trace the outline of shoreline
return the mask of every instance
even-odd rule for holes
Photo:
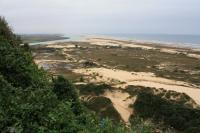
[[[96,38],[86,38],[86,41],[83,41],[90,43],[92,45],[106,46],[113,47],[136,48],[140,48],[148,50],[160,50],[158,51],[163,52],[171,54],[183,54],[189,57],[197,58],[200,59],[200,48],[189,48],[183,47],[171,46],[163,44],[164,45],[159,44],[151,43],[148,44],[144,42],[139,42],[127,41],[115,39],[103,38],[99,38],[100,37]]]
[[[102,40],[123,42],[130,43],[135,43],[140,45],[156,47],[163,47],[170,48],[183,49],[196,51],[200,51],[200,46],[200,44],[188,43],[183,43],[169,42],[153,40],[148,40],[132,39],[116,37],[102,36],[94,36],[90,35],[92,36],[82,36],[78,38],[74,39],[70,37],[66,38],[67,39],[62,39],[46,41],[37,42],[29,43],[29,45],[40,45],[53,44],[57,43],[72,42],[87,42],[88,39],[100,39]],[[199,46],[192,46],[194,45],[199,45]]]
[[[157,47],[164,47],[171,48],[186,49],[190,49],[190,50],[192,49],[200,51],[200,43],[199,45],[198,43],[199,47],[185,46],[182,44],[193,44],[191,43],[182,43],[170,42],[158,41],[154,40],[150,41],[144,40],[137,40],[129,39],[125,39],[110,37],[99,37],[97,36],[95,37],[96,36],[92,37],[86,38],[86,40],[89,39],[98,39],[105,40],[110,41],[108,40],[113,41],[125,42],[129,43],[127,42],[132,43],[136,43],[142,45],[152,46]]]
[[[81,39],[74,41],[69,39],[57,40],[44,42],[32,43],[31,42],[30,46],[34,46],[39,45],[37,46],[46,45],[54,45],[58,43],[62,44],[67,43],[71,43],[75,42],[80,43],[89,43],[90,45],[94,45],[111,47],[115,47],[130,48],[141,48],[147,50],[158,50],[161,52],[172,54],[183,54],[189,57],[200,59],[200,48],[193,48],[177,46],[171,46],[166,44],[150,43],[146,43],[145,41],[141,41],[137,42],[130,40],[122,40],[111,38],[92,37],[89,38],[85,37],[83,38],[85,39]]]
[[[34,42],[29,43],[30,46],[37,45],[44,45],[53,44],[61,42],[68,42],[66,41],[70,40],[70,38],[65,38],[67,39],[59,39],[46,41]]]

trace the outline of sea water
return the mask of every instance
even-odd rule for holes
[[[137,41],[146,42],[150,43],[154,43],[162,45],[167,45],[185,47],[196,48],[200,48],[200,35],[185,35],[161,34],[94,34],[90,35],[89,34],[85,35],[63,35],[70,38],[70,39],[59,40],[43,42],[32,43],[29,45],[42,44],[51,44],[59,42],[76,41],[82,41],[86,39],[86,38],[95,37],[110,38],[115,39],[119,39]]]
[[[196,48],[200,48],[200,35],[188,35],[170,34],[108,34],[104,36],[107,36],[115,38],[131,40],[149,42],[163,44],[165,44],[177,46],[189,47]]]

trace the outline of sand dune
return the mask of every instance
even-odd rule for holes
[[[187,54],[188,57],[192,57],[195,58],[200,59],[200,55],[198,54]]]
[[[150,49],[156,49],[153,47],[149,46],[141,45],[131,42],[127,43],[129,42],[124,43],[126,42],[111,39],[97,38],[88,38],[87,41],[88,42],[93,45],[106,46],[123,47],[121,48],[126,47],[135,48]]]
[[[63,44],[58,45],[60,44],[48,45],[45,47],[52,48],[57,48],[61,49],[66,48],[75,48],[75,45],[71,44],[67,44],[67,46],[64,42]]]
[[[106,91],[104,95],[105,97],[109,98],[112,102],[115,108],[119,113],[124,121],[127,122],[128,122],[129,118],[133,112],[132,108],[129,107],[130,104],[133,104],[134,100],[134,98],[129,98],[129,94],[127,93],[122,92],[118,90],[114,91]]]
[[[149,87],[162,88],[166,90],[171,90],[182,93],[185,93],[195,100],[196,103],[200,105],[200,88],[197,86],[191,85],[185,82],[181,81],[172,80],[164,78],[158,77],[156,77],[153,73],[135,72],[130,72],[121,70],[102,68],[93,68],[89,69],[77,69],[73,72],[80,73],[87,75],[90,75],[95,73],[99,73],[97,74],[103,78],[95,78],[100,81],[100,80],[104,82],[108,82],[109,79],[117,80],[124,83],[121,86],[119,83],[119,86],[124,87],[128,85],[135,85]]]

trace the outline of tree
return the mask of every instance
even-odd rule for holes
[[[15,47],[22,43],[21,38],[17,35],[13,34],[12,30],[9,26],[7,22],[4,17],[1,17],[0,15],[0,36],[4,37],[11,45]]]

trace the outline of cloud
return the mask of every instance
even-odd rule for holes
[[[1,0],[0,5],[0,14],[6,17],[13,28],[15,32],[22,33],[70,33],[114,33],[118,32],[119,33],[123,32],[124,33],[185,33],[200,34],[200,30],[198,29],[200,21],[200,10],[198,6],[200,5],[200,0],[131,0]]]

